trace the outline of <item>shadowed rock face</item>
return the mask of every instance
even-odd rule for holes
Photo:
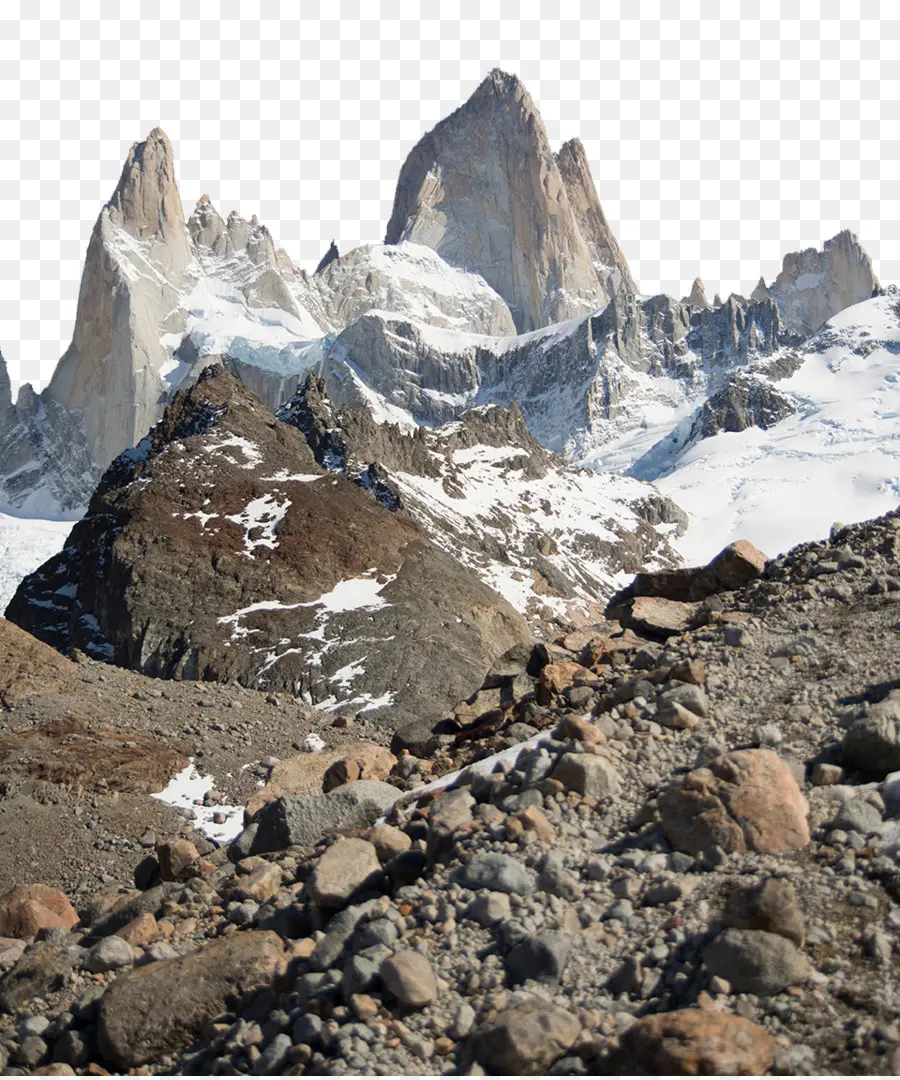
[[[145,673],[171,678],[241,681],[244,685],[293,691],[313,703],[353,711],[368,709],[393,726],[414,718],[437,719],[479,686],[493,660],[514,644],[531,638],[524,620],[470,572],[435,547],[410,520],[387,512],[352,483],[320,469],[300,432],[278,421],[250,390],[220,369],[210,369],[194,388],[179,393],[152,434],[112,464],[91,501],[86,518],[75,526],[63,552],[22,583],[6,616],[57,648],[79,647],[96,656]]]
[[[738,372],[726,382],[724,386],[701,406],[691,428],[688,443],[724,432],[739,432],[751,427],[768,428],[796,412],[797,406],[792,398],[771,384],[749,373]]]
[[[432,248],[453,266],[478,271],[507,303],[519,332],[532,330],[600,307],[606,297],[594,267],[594,256],[581,232],[539,114],[519,78],[494,69],[463,106],[442,121],[415,146],[402,167],[385,241],[392,245],[406,239]]]

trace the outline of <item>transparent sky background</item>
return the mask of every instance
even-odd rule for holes
[[[312,269],[333,237],[342,251],[383,238],[400,164],[419,137],[464,100],[493,66],[520,74],[537,103],[554,146],[577,134],[584,142],[602,203],[642,291],[683,295],[700,275],[709,293],[750,292],[761,274],[771,281],[787,252],[820,244],[843,227],[857,232],[883,282],[900,280],[900,6],[887,0],[618,2],[458,0],[417,4],[381,2],[139,2],[128,5],[128,20],[107,0],[75,4],[7,0],[0,25],[0,269],[0,345],[14,380],[45,384],[70,339],[84,253],[98,211],[115,187],[128,147],[159,123],[173,141],[185,214],[207,192],[221,213],[257,214],[299,266]]]

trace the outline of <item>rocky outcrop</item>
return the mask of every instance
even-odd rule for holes
[[[6,619],[0,619],[0,705],[10,709],[27,698],[43,694],[72,691],[76,685],[76,668],[74,664]]]
[[[76,646],[121,665],[161,677],[241,682],[249,686],[288,690],[323,708],[367,712],[395,726],[410,718],[436,718],[477,689],[493,659],[529,635],[525,621],[471,573],[432,544],[410,520],[389,513],[347,480],[322,472],[300,432],[278,421],[242,383],[218,369],[211,369],[192,390],[180,392],[151,436],[116,460],[97,489],[84,520],[76,525],[63,552],[22,583],[6,616],[57,648]]]
[[[563,180],[570,205],[582,235],[594,259],[594,265],[601,283],[608,295],[617,295],[623,288],[633,296],[639,292],[618,242],[609,226],[600,203],[581,140],[575,137],[564,144],[556,155],[556,162]]]
[[[595,258],[581,232],[545,130],[534,103],[518,78],[496,69],[489,74],[464,105],[442,121],[416,144],[401,169],[385,242],[392,245],[406,240],[432,247],[449,264],[479,273],[509,306],[519,332],[530,331],[602,306],[605,296],[593,264]]]
[[[711,306],[706,296],[703,282],[698,277],[693,282],[690,294],[682,299],[681,303],[693,310],[708,310]]]
[[[795,400],[766,381],[748,374],[739,373],[729,379],[723,387],[702,405],[691,427],[690,442],[713,436],[722,432],[739,432],[751,427],[769,428],[797,411]]]
[[[790,333],[804,337],[811,335],[835,314],[880,292],[880,286],[869,257],[854,234],[847,229],[825,242],[822,251],[812,248],[785,255],[781,272],[767,290],[762,278],[753,296],[769,294],[777,304],[782,321]]]

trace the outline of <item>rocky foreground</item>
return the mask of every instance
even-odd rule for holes
[[[317,796],[269,792],[232,846],[205,851],[174,833],[139,863],[132,886],[111,886],[73,907],[55,888],[24,883],[0,899],[0,1062],[13,1074],[194,1073],[233,1074],[482,1073],[895,1073],[900,1065],[900,996],[893,951],[900,915],[900,776],[900,683],[895,676],[900,590],[900,513],[810,543],[767,563],[749,544],[735,547],[702,571],[641,575],[609,607],[618,620],[570,634],[558,644],[510,651],[474,697],[426,741],[394,740],[399,759],[387,782],[367,779],[345,758]],[[424,786],[437,770],[467,763],[461,775]]]

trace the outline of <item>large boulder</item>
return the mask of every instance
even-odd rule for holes
[[[854,721],[846,733],[841,745],[841,754],[844,764],[881,777],[900,768],[900,690],[891,690],[884,699],[870,706],[865,714]]]
[[[807,982],[813,970],[811,963],[797,948],[795,944],[782,935],[760,930],[745,930],[728,928],[721,933],[703,951],[704,962],[711,973],[728,981],[734,992],[765,996],[779,993],[787,987]]]
[[[763,1075],[768,1073],[774,1063],[775,1043],[771,1036],[761,1027],[745,1019],[710,1009],[683,1009],[643,1017],[628,1028],[622,1037],[616,1068],[648,1075]]]
[[[79,920],[77,913],[63,891],[41,884],[18,885],[0,897],[0,937],[27,938],[36,935],[41,929],[58,929],[69,930],[76,926]]]
[[[141,966],[116,980],[100,1001],[97,1043],[105,1058],[118,1069],[130,1069],[189,1046],[210,1020],[222,1013],[248,991],[267,989],[281,972],[284,964],[284,950],[280,937],[271,931],[249,931],[217,939],[191,955]]]
[[[547,1072],[552,1063],[564,1055],[574,1043],[581,1031],[580,1021],[564,1008],[541,999],[533,998],[520,1005],[504,1011],[489,1019],[473,1032],[468,1042],[468,1053],[472,1060],[490,1073],[505,1075],[533,1075]]]
[[[677,779],[658,799],[659,811],[668,840],[677,850],[696,855],[717,845],[727,852],[753,851],[774,854],[802,850],[810,840],[806,803],[788,764],[774,752],[762,749],[737,751],[717,758],[704,768],[697,769]]]
[[[531,639],[525,620],[469,570],[432,544],[408,518],[388,512],[351,482],[320,469],[301,432],[277,420],[250,389],[215,366],[191,390],[179,393],[152,434],[110,467],[63,551],[20,584],[6,616],[58,649],[77,646],[96,656],[157,677],[230,681],[264,689],[289,690],[326,710],[362,711],[395,727],[412,718],[437,719],[479,687],[492,662],[513,645]]]

